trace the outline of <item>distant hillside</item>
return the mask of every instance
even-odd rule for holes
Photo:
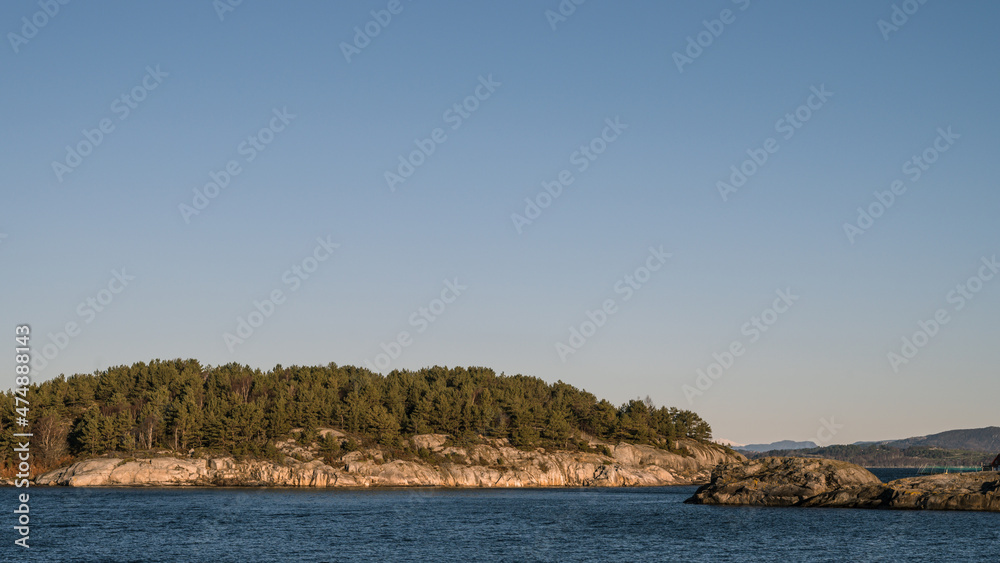
[[[818,445],[811,441],[797,442],[798,441],[782,440],[784,441],[775,442],[768,444],[749,444],[741,446],[734,446],[734,449],[742,451],[759,452],[765,452],[775,450],[793,450],[811,448],[816,448]]]
[[[996,452],[1000,451],[1000,427],[993,426],[984,428],[974,429],[953,430],[927,436],[915,437],[882,443],[886,445],[899,448],[916,447],[934,447],[946,449],[952,449],[973,451]]]
[[[745,445],[733,441],[721,438],[713,438],[713,442],[720,445],[727,446],[731,448],[737,448],[742,447]]]
[[[788,450],[775,450],[764,452],[746,452],[747,456],[753,458],[777,456],[814,457],[845,461],[866,467],[922,467],[927,466],[942,467],[977,467],[992,460],[996,454],[992,452],[961,450],[922,446],[913,446],[901,448],[883,444],[869,444],[867,445],[834,445],[829,447]]]
[[[913,437],[900,440],[873,442],[860,442],[849,445],[834,445],[820,448],[812,442],[781,441],[770,444],[752,444],[734,449],[742,451],[752,458],[768,456],[784,456],[817,457],[846,461],[868,467],[976,466],[989,462],[1000,452],[1000,426],[975,429],[953,430],[927,436]]]
[[[926,436],[913,437],[897,440],[867,441],[856,442],[851,445],[860,447],[869,446],[887,446],[892,448],[904,450],[908,448],[932,448],[947,450],[956,450],[964,452],[992,452],[995,456],[1000,450],[1000,427],[992,426],[984,428],[952,430]],[[802,450],[820,448],[817,444],[811,441],[800,442],[788,440],[784,440],[767,444],[749,444],[741,446],[731,446],[736,450],[748,452],[768,452]]]

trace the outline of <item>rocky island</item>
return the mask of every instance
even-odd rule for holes
[[[30,466],[35,485],[100,486],[268,486],[329,487],[428,486],[477,487],[632,486],[706,483],[715,464],[746,459],[740,453],[711,442],[711,427],[694,412],[654,405],[652,398],[630,400],[618,406],[563,382],[550,383],[535,377],[499,374],[483,367],[432,367],[415,371],[396,370],[384,375],[354,366],[277,366],[266,372],[243,365],[203,366],[196,360],[178,359],[114,367],[88,375],[60,376],[25,389],[33,408],[19,426],[13,409],[0,410],[0,484],[10,484],[26,460],[14,458],[14,428],[31,427],[32,437]]]
[[[35,485],[92,486],[215,486],[322,487],[389,487],[410,486],[477,487],[650,486],[697,484],[707,482],[713,467],[719,463],[738,459],[720,447],[684,440],[685,456],[647,446],[624,444],[605,446],[609,454],[537,450],[527,451],[511,447],[505,440],[464,448],[443,446],[448,437],[443,435],[420,435],[413,438],[415,445],[426,448],[445,462],[386,460],[382,451],[375,449],[348,453],[334,467],[289,442],[279,444],[284,449],[298,449],[297,459],[289,456],[282,462],[258,459],[241,461],[229,456],[204,458],[164,457],[133,459],[106,457],[88,459],[45,473],[36,479]]]
[[[861,467],[847,462],[814,458],[768,457],[752,460],[722,463],[713,470],[710,482],[702,487],[686,502],[694,504],[769,506],[868,508],[991,511],[1000,511],[1000,473],[990,472],[940,474],[900,479],[883,484],[875,475]]]

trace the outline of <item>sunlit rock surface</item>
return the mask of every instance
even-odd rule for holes
[[[769,457],[753,460],[720,464],[712,473],[711,481],[699,489],[687,502],[696,504],[910,509],[1000,511],[1000,474],[993,472],[941,474],[901,479],[884,483],[867,470],[847,462],[813,458]]]

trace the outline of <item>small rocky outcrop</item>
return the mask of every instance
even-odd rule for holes
[[[504,439],[465,448],[445,446],[447,435],[414,436],[414,444],[454,461],[438,463],[398,460],[385,462],[379,450],[349,452],[333,466],[315,458],[288,459],[283,463],[264,460],[237,460],[231,457],[205,459],[168,457],[130,460],[99,458],[82,461],[41,475],[36,480],[36,485],[98,486],[209,486],[371,487],[390,486],[502,487],[617,486],[655,486],[705,483],[717,463],[743,459],[716,446],[690,441],[681,441],[690,455],[684,456],[648,446],[625,444],[607,447],[612,456],[586,452],[548,451],[541,448],[529,451],[512,448]]]
[[[447,434],[424,434],[414,436],[411,440],[416,448],[436,449],[442,447],[449,437]]]
[[[942,474],[900,479],[885,484],[867,470],[847,462],[823,459],[768,457],[749,461],[721,464],[713,470],[710,482],[700,488],[687,502],[696,504],[912,509],[1000,511],[1000,474],[993,472]]]

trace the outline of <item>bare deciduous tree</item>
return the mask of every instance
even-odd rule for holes
[[[58,460],[68,452],[68,446],[67,437],[69,429],[69,422],[65,421],[52,412],[47,412],[33,423],[32,430],[37,446],[37,454],[40,461],[47,464]]]

